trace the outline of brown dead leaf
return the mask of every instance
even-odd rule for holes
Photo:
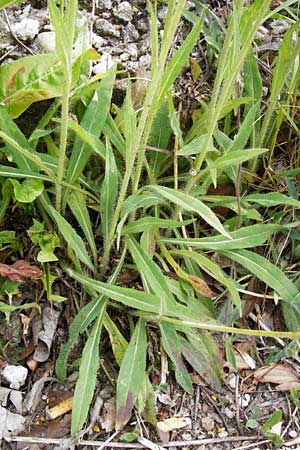
[[[112,397],[105,402],[103,408],[103,414],[100,418],[100,422],[102,429],[104,429],[107,433],[112,431],[113,429],[114,431],[116,416],[116,401],[115,397]]]
[[[0,275],[5,278],[8,278],[13,281],[24,282],[24,278],[37,279],[35,278],[41,277],[43,273],[39,267],[31,265],[27,262],[23,260],[19,260],[14,263],[15,264],[9,265],[0,262]]]
[[[215,296],[214,292],[212,291],[204,280],[196,276],[190,275],[188,275],[188,278],[195,290],[201,295],[205,297],[211,298]]]
[[[62,401],[57,405],[47,410],[47,417],[49,420],[53,420],[63,415],[72,410],[73,397],[71,397],[67,399]]]
[[[289,391],[293,388],[300,391],[300,381],[296,382],[286,382],[281,384],[277,386],[276,386],[275,390],[277,391],[284,392]]]
[[[292,367],[286,364],[278,364],[274,363],[270,365],[259,368],[261,369],[256,370],[254,374],[254,378],[258,381],[262,383],[272,383],[281,385],[289,383],[299,383],[300,381]]]
[[[157,428],[161,431],[166,433],[174,430],[177,429],[183,428],[191,425],[191,419],[188,417],[172,417],[161,421],[157,422]]]

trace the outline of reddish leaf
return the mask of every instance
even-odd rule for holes
[[[17,260],[14,264],[10,265],[0,263],[0,275],[3,277],[8,278],[13,281],[24,282],[24,278],[36,279],[36,278],[40,277],[43,273],[39,267],[31,265],[27,262],[23,260]]]

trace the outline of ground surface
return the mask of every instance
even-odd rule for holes
[[[124,443],[122,433],[114,434],[114,381],[117,370],[110,364],[110,354],[106,352],[105,338],[101,346],[102,364],[93,408],[81,448],[87,448],[97,441],[105,442],[107,447],[114,441],[117,448],[137,448],[143,446],[153,449],[158,449],[153,442],[159,441],[174,448],[184,448],[201,450],[244,449],[272,449],[271,435],[263,431],[263,426],[275,411],[281,411],[282,417],[270,432],[280,435],[290,449],[300,448],[300,420],[298,408],[288,392],[293,383],[299,383],[300,370],[297,348],[285,351],[286,344],[280,340],[262,339],[234,339],[234,348],[237,364],[236,371],[226,362],[223,337],[218,337],[220,346],[220,366],[224,372],[226,384],[218,391],[193,374],[195,393],[191,396],[180,390],[169,373],[166,357],[162,352],[151,382],[157,385],[156,407],[157,419],[169,426],[169,432],[158,431],[143,422],[143,418],[136,414],[124,431],[131,432],[137,428],[147,441]],[[88,300],[63,276],[58,287],[59,294],[69,297],[68,305],[43,306],[42,317],[33,312],[29,315],[12,313],[9,325],[1,315],[0,331],[2,354],[1,364],[3,371],[7,362],[17,366],[11,379],[2,372],[0,394],[2,421],[10,421],[10,436],[13,441],[19,428],[22,438],[18,443],[4,440],[2,444],[3,449],[69,448],[70,418],[69,406],[76,382],[76,365],[64,386],[59,385],[54,377],[54,365],[61,344],[66,338],[68,326],[75,314],[75,299],[82,305]],[[83,2],[83,15],[89,21],[93,45],[102,55],[108,65],[113,59],[133,75],[148,71],[150,62],[150,41],[148,20],[144,1],[127,2],[100,0],[98,5]],[[42,1],[31,2],[9,10],[0,17],[0,57],[2,63],[32,53],[48,50],[54,45],[54,38],[49,25],[47,11]],[[188,116],[199,99],[209,96],[212,70],[203,51],[205,43],[199,42],[191,56],[201,64],[204,75],[194,83],[189,66],[176,84],[177,94],[182,97]],[[284,30],[283,23],[273,21],[260,30],[262,37],[260,52],[263,61],[275,55]],[[245,298],[251,305],[251,324],[260,320],[260,326],[272,328],[274,320],[281,320],[261,304]],[[225,21],[230,9],[230,0],[206,2],[221,21]],[[19,298],[20,302],[36,300],[35,282],[25,286]],[[26,240],[25,231],[28,226],[20,221],[16,210],[11,221],[20,228],[24,248],[30,251],[30,245]],[[177,35],[178,42],[187,34],[190,24],[183,20]],[[76,345],[70,358],[71,363],[79,357],[83,342],[83,337]],[[65,407],[67,412],[51,419],[53,405]],[[162,28],[167,7],[162,3],[159,12],[159,28]],[[274,366],[269,366],[264,374],[260,370],[272,353]],[[23,381],[16,381],[25,366],[29,370]],[[153,336],[153,358],[160,349]],[[28,115],[24,123],[19,125],[28,132]],[[122,83],[115,95],[122,99]],[[130,284],[130,274],[125,274],[125,283]],[[188,2],[192,12],[195,3]],[[283,381],[291,384],[282,386]],[[155,327],[150,331],[155,335]]]

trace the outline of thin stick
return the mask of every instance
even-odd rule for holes
[[[227,442],[255,441],[259,439],[259,436],[232,436],[234,437],[218,438],[210,438],[197,440],[183,441],[173,441],[166,444],[159,443],[157,445],[168,448],[175,447],[184,447],[202,445],[213,444],[217,444]],[[26,443],[49,444],[61,444],[65,442],[65,439],[51,438],[42,438],[26,436],[17,436],[15,437],[7,437],[4,439],[8,442],[21,442]],[[108,442],[106,445],[107,448],[118,448],[141,449],[145,448],[145,446],[139,443]],[[91,447],[96,446],[98,447],[106,441],[98,441],[79,439],[76,445],[89,446]]]
[[[8,15],[7,14],[6,9],[3,9],[4,14],[6,23],[7,23],[9,30],[15,41],[24,48],[32,55],[34,55],[34,52],[19,39],[14,32],[11,27],[11,26]]]

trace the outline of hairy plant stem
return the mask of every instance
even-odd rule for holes
[[[67,143],[68,129],[69,100],[71,88],[71,77],[68,72],[65,79],[62,100],[61,119],[60,140],[58,162],[57,170],[56,191],[56,210],[61,213],[62,197],[62,185],[64,173]]]

